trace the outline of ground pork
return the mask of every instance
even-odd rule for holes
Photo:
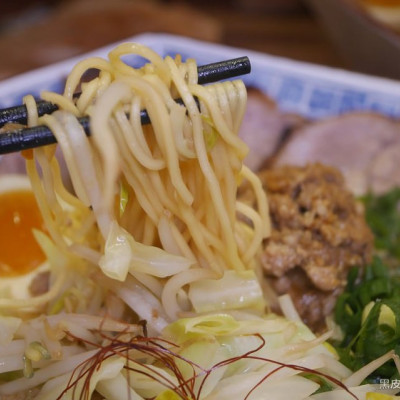
[[[337,296],[343,290],[349,268],[353,266],[363,266],[370,261],[373,247],[373,236],[365,221],[363,207],[346,188],[343,176],[337,169],[319,164],[311,164],[304,167],[291,167],[287,166],[265,170],[259,174],[268,196],[272,226],[272,235],[264,242],[261,261],[266,277],[278,295],[286,293],[290,294],[300,315],[306,324],[318,331],[323,325],[325,316],[331,313]],[[244,190],[240,193],[246,201],[252,201],[248,191]]]

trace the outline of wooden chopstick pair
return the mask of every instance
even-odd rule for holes
[[[0,154],[10,153],[56,143],[56,139],[49,128],[45,126],[37,126],[29,128],[24,128],[6,132],[0,134]],[[250,73],[251,69],[251,65],[247,56],[205,65],[198,67],[198,83],[205,84],[232,78]],[[20,105],[0,110],[0,128],[7,123],[12,123],[27,124],[27,111],[25,105]],[[50,114],[58,109],[56,105],[43,101],[37,101],[39,116],[46,114]],[[90,126],[89,117],[82,117],[78,120],[83,127],[87,135],[90,135]],[[141,111],[141,123],[144,125],[151,122],[146,110]]]

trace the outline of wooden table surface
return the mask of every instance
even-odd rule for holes
[[[0,80],[22,72],[68,58],[122,39],[144,32],[168,32],[224,44],[241,47],[304,61],[339,67],[348,67],[330,42],[310,11],[298,0],[238,0],[226,1],[220,0],[184,1],[172,0],[166,1],[100,0],[58,1],[54,0],[46,3],[36,2],[28,8],[26,6],[9,14],[7,19],[0,21],[0,51],[2,58],[0,65]]]

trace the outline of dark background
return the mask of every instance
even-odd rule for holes
[[[143,32],[167,32],[259,51],[294,59],[338,67],[351,68],[336,51],[310,10],[299,0],[158,0],[15,0],[0,2],[0,80],[28,70],[59,61]]]

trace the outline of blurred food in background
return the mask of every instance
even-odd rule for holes
[[[400,0],[358,0],[360,4],[367,12],[370,15],[377,20],[395,29],[400,31]]]
[[[400,15],[400,2],[395,0],[303,0],[313,10],[335,46],[350,67],[355,70],[366,73],[400,80],[400,71],[398,67],[400,63],[400,33],[392,27],[396,19],[396,14]],[[381,19],[391,17],[391,24],[383,24]]]
[[[147,32],[174,34],[304,61],[338,67],[345,67],[342,59],[331,44],[316,20],[301,0],[116,0],[16,0],[12,2],[0,2],[0,51],[4,56],[0,65],[0,80],[27,71],[81,54],[97,48]]]
[[[212,17],[201,11],[183,4],[168,4],[155,1],[103,0],[87,0],[83,1],[59,1],[54,9],[42,8],[42,13],[34,21],[30,21],[24,13],[20,24],[4,31],[0,38],[0,52],[9,56],[3,58],[0,74],[1,79],[32,69],[59,61],[120,40],[145,32],[166,32],[174,34],[187,36],[208,41],[218,41],[221,37],[221,31],[219,23]],[[7,20],[7,26],[10,26],[10,20]]]
[[[0,80],[38,67],[66,59],[135,35],[147,32],[175,34],[252,50],[302,61],[343,68],[396,79],[400,78],[400,72],[397,66],[400,62],[400,0],[226,0],[222,1],[208,0],[16,0],[12,2],[0,2],[0,52],[8,56],[3,57],[0,67]]]

